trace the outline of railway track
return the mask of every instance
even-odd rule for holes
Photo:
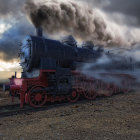
[[[57,107],[57,108],[63,106],[68,106],[73,104],[77,105],[75,104],[87,103],[85,102],[90,102],[90,100],[85,99],[86,98],[81,98],[79,101],[74,103],[68,102],[53,103],[49,103],[44,106],[40,108],[34,108],[28,105],[25,105],[24,108],[20,108],[20,104],[9,105],[1,106],[0,107],[0,118],[5,117],[16,115],[21,114],[26,114],[34,112],[42,111],[50,109]],[[101,97],[97,97],[95,100],[99,100],[104,98],[102,95]],[[113,96],[109,96],[111,97],[115,96],[114,94]],[[94,100],[91,100],[91,102],[92,101]],[[107,98],[109,98],[108,96]]]
[[[16,105],[12,105],[0,106],[0,118],[3,117],[5,117],[15,115],[22,113],[24,113],[30,110],[31,110],[31,106],[30,108],[26,106],[25,108],[21,109],[19,104],[14,104]]]
[[[80,102],[74,103],[67,103],[69,102],[65,103],[67,102],[61,103],[55,103],[46,105],[40,108],[34,108],[27,105],[24,106],[24,108],[20,108],[20,104],[11,105],[1,106],[0,107],[0,118],[11,116],[21,114],[25,114],[35,112],[42,111],[57,107],[57,108],[63,106],[68,106],[72,104],[76,104],[87,101],[89,100],[81,100]]]
[[[89,102],[89,100],[81,98],[78,102],[73,103],[67,102],[53,103],[49,103],[44,106],[40,108],[34,108],[30,106],[26,105],[25,104],[24,108],[20,108],[20,104],[10,105],[0,106],[0,118],[11,116],[16,115],[22,114],[26,114],[34,112],[42,111],[54,108],[58,107],[57,108],[64,106],[68,106],[73,104],[74,105],[80,104],[83,103]]]

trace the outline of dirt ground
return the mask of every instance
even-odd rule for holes
[[[140,138],[140,95],[139,91],[134,93],[122,94],[111,97],[99,98],[93,101],[80,101],[75,104],[67,104],[63,106],[56,106],[48,109],[44,111],[34,112],[35,113],[22,114],[14,116],[8,117],[0,118],[0,140],[139,140]]]

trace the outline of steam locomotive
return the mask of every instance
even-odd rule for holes
[[[96,47],[90,42],[83,43],[83,46],[78,47],[77,43],[73,37],[71,36],[66,37],[60,41],[53,40],[43,37],[42,29],[41,28],[37,30],[37,36],[27,36],[24,40],[21,46],[19,56],[20,54],[20,64],[23,70],[21,78],[16,78],[16,75],[10,78],[10,91],[13,99],[15,97],[20,97],[20,105],[22,108],[24,104],[29,104],[33,107],[42,107],[46,102],[65,101],[67,100],[71,102],[75,102],[79,99],[80,95],[81,95],[88,99],[93,99],[97,96],[105,95],[110,97],[113,93],[117,93],[121,91],[121,89],[111,83],[105,83],[102,81],[92,77],[90,77],[80,72],[81,67],[85,64],[90,64],[95,62],[99,58],[103,55],[103,49],[100,47]]]

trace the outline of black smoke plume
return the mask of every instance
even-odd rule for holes
[[[123,36],[118,32],[108,25],[104,18],[99,14],[98,10],[95,9],[95,10],[90,7],[85,3],[80,2],[76,2],[72,0],[67,0],[63,1],[59,0],[45,0],[47,1],[37,2],[31,1],[26,4],[26,7],[27,13],[33,24],[37,27],[43,27],[45,31],[52,34],[53,33],[63,32],[70,33],[77,37],[82,39],[83,40],[91,40],[96,44],[98,44],[106,46],[111,46],[115,45],[116,46],[129,45],[129,42],[126,40],[124,40]]]

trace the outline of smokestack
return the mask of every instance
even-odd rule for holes
[[[40,27],[36,29],[36,32],[37,36],[42,37],[43,35],[43,31],[41,27]]]

